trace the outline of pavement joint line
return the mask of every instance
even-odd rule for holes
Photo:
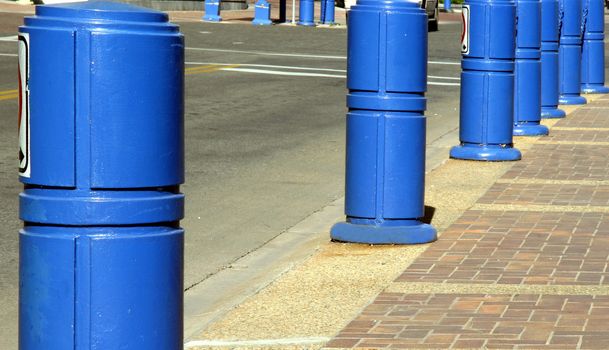
[[[596,213],[609,213],[609,206],[575,206],[553,205],[519,204],[485,204],[477,203],[471,207],[470,210],[485,211],[506,211],[529,212],[558,212],[562,213],[567,212]]]
[[[498,179],[495,183],[504,184],[512,184],[533,185],[537,184],[544,185],[573,185],[596,186],[609,186],[609,180],[561,180],[543,179],[535,178],[531,179],[527,178],[520,178],[518,179]]]
[[[292,338],[270,339],[246,340],[237,341],[225,340],[196,340],[190,341],[184,344],[184,349],[199,347],[232,347],[255,346],[291,346],[325,344],[332,339],[329,337],[311,337],[309,338]]]
[[[553,141],[539,140],[535,143],[539,144],[550,145],[577,145],[598,146],[609,146],[609,142],[605,141]]]
[[[389,293],[428,294],[485,294],[489,295],[500,294],[531,294],[554,295],[598,295],[600,296],[609,295],[609,286],[595,285],[566,285],[500,284],[450,283],[427,282],[395,281],[384,292]]]
[[[552,130],[565,131],[609,131],[609,128],[605,127],[552,127]]]

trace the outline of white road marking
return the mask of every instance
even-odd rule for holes
[[[238,341],[210,340],[195,340],[187,342],[184,346],[185,349],[197,347],[239,347],[262,346],[278,346],[282,345],[286,346],[289,345],[296,346],[301,345],[324,344],[331,340],[331,338],[323,337],[312,337],[310,338],[295,338],[273,339],[252,340]]]
[[[460,77],[456,77],[440,76],[436,76],[428,75],[428,78],[437,79],[454,80],[460,80]]]
[[[257,55],[268,56],[298,57],[305,58],[313,58],[336,59],[343,60],[347,57],[341,56],[314,55],[308,54],[295,54],[283,53],[271,52],[255,51],[233,50],[224,49],[204,48],[200,48],[186,47],[187,50],[203,51],[214,52],[219,52],[236,53]]]
[[[304,58],[336,59],[337,60],[345,60],[348,58],[345,56],[319,55],[308,54],[288,53],[269,52],[263,51],[230,50],[228,49],[202,48],[186,47],[187,50],[217,52],[235,53],[256,55],[265,56],[297,57]],[[428,61],[429,64],[448,65],[460,65],[460,62],[450,61]]]
[[[317,73],[294,72],[269,70],[245,68],[221,68],[221,70],[227,71],[231,71],[251,73],[265,74],[274,75],[297,76],[321,77],[338,78],[344,79],[347,77],[344,75],[336,75]]]
[[[237,65],[251,67],[272,68],[281,68],[297,70],[307,70],[322,71],[337,72],[341,72],[345,73],[347,70],[335,69],[324,68],[306,67],[288,66],[278,65],[253,64],[242,64],[240,63]],[[188,61],[190,62],[185,62],[185,64],[190,65],[236,65],[232,63],[223,63],[201,62],[192,62]]]
[[[0,53],[0,56],[12,57],[16,57],[19,55],[15,54],[10,54],[4,53]]]
[[[240,72],[249,73],[264,74],[273,75],[296,76],[319,77],[323,77],[345,79],[347,75],[336,75],[317,73],[293,72],[284,71],[268,70],[261,69],[243,68],[222,68],[219,70],[228,71]],[[429,81],[427,83],[428,85],[447,86],[460,86],[460,83],[437,82]]]
[[[288,66],[278,65],[252,64],[243,64],[239,63],[238,66],[246,67],[275,68],[297,70],[304,70],[324,72],[336,72],[345,73],[347,70],[323,68],[309,67]],[[238,64],[235,63],[224,63],[202,62],[197,62],[189,61],[184,64],[191,65],[226,65],[226,66]],[[460,77],[436,76],[429,75],[428,78],[446,80],[460,80]],[[431,82],[431,85],[440,85],[449,84],[450,87],[456,84],[452,83],[437,83]],[[276,75],[297,75],[308,76],[305,74],[277,74],[282,72],[274,71],[269,72],[277,72]],[[233,68],[231,69],[224,69],[222,70],[243,71],[243,68]],[[258,70],[250,70],[251,73],[259,73],[264,74],[265,72]],[[331,77],[339,77],[344,78],[347,76],[341,75],[329,75]],[[328,76],[328,75],[307,75],[309,76]],[[266,73],[270,74],[274,73]]]
[[[0,41],[4,41],[15,42],[17,41],[17,36],[15,35],[11,35],[13,36],[8,36],[0,37]]]

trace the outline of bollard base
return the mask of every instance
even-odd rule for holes
[[[509,146],[495,145],[484,145],[463,143],[452,148],[450,152],[450,158],[466,160],[485,161],[515,161],[521,159],[521,152],[517,149],[510,145]]]
[[[605,85],[597,84],[582,84],[581,87],[582,92],[588,94],[604,94],[609,93],[609,88],[604,86]]]
[[[541,118],[544,119],[549,119],[564,118],[566,117],[566,113],[562,110],[557,108],[546,108],[542,107],[541,114]]]
[[[568,105],[577,105],[586,104],[587,102],[586,98],[582,96],[578,95],[560,95],[559,98],[559,104]]]
[[[222,21],[222,18],[220,16],[214,15],[205,15],[202,19],[203,21],[210,22],[218,22]]]
[[[302,26],[309,26],[314,27],[316,24],[313,22],[303,22],[299,21],[298,20],[297,25]]]
[[[350,222],[348,217],[347,222],[341,222],[334,225],[331,229],[331,239],[335,241],[355,243],[374,244],[421,244],[433,242],[437,239],[437,231],[433,226],[422,222],[418,220],[400,220],[401,226],[370,224],[362,224]]]
[[[255,19],[252,21],[252,25],[271,25],[272,23],[272,21],[268,19]]]
[[[519,124],[514,125],[513,132],[513,136],[543,136],[549,134],[549,130],[546,126],[535,123],[525,123]]]

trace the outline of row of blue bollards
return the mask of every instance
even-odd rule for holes
[[[424,13],[414,2],[361,0],[351,9],[348,21],[348,95],[345,209],[346,221],[332,226],[331,235],[334,240],[374,244],[412,244],[430,242],[436,239],[435,229],[422,221],[424,215],[425,103],[427,50],[427,31],[423,24]],[[462,7],[463,28],[461,45],[462,63],[460,106],[460,144],[451,149],[450,158],[479,161],[512,161],[521,159],[521,152],[513,146],[513,136],[536,136],[549,134],[548,128],[540,124],[541,118],[558,118],[566,116],[557,104],[579,104],[587,102],[580,92],[607,93],[604,83],[604,8],[601,0],[480,0],[466,0]]]
[[[254,17],[252,25],[269,25],[273,24],[271,17],[271,4],[266,0],[257,0],[255,4]],[[314,0],[299,0],[299,16],[298,25],[307,26],[315,26],[314,15]],[[319,24],[330,25],[335,25],[335,5],[334,0],[321,0],[320,19]],[[202,20],[210,22],[217,22],[221,21],[220,10],[221,0],[205,0],[205,14]],[[285,21],[285,0],[282,0],[280,4],[280,21]]]

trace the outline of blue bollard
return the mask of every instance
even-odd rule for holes
[[[516,6],[513,0],[468,0],[462,7],[463,28],[461,48],[462,54],[461,92],[460,99],[460,145],[453,147],[450,152],[450,158],[484,161],[512,161],[521,159],[521,152],[513,146],[514,76],[515,37],[515,18]]]
[[[513,135],[518,136],[529,136],[548,135],[549,131],[547,127],[540,124],[541,114],[541,0],[517,0],[517,14],[515,64],[514,75],[515,79],[514,106],[514,122]]]
[[[377,244],[416,244],[430,242],[436,240],[436,231],[432,226],[419,221],[424,215],[424,197],[426,120],[423,113],[426,107],[427,47],[427,16],[416,2],[401,1],[392,3],[381,0],[360,0],[350,11],[348,19],[348,61],[347,84],[349,91],[347,98],[348,113],[347,118],[345,222],[335,224],[331,230],[331,239],[338,241]]]
[[[334,0],[321,0],[320,13],[321,11],[320,18],[320,24],[331,25],[337,24],[335,22],[335,4]]]
[[[270,19],[271,9],[271,5],[268,1],[264,0],[258,0],[255,5],[255,16],[252,22],[253,25],[270,25],[273,23]]]
[[[445,12],[452,12],[451,5],[451,0],[444,0],[444,8]]]
[[[604,86],[605,82],[604,33],[604,0],[582,0],[584,8],[583,14],[584,27],[582,47],[581,87],[582,92],[587,93],[609,93],[609,88]]]
[[[559,100],[559,104],[572,105],[584,104],[588,101],[581,95],[581,75],[582,41],[581,0],[559,0],[560,11],[559,18]]]
[[[220,0],[205,0],[205,14],[203,18],[204,21],[214,22],[218,22],[222,20],[220,16]]]
[[[96,1],[36,7],[36,15],[25,19],[25,25],[19,28],[19,65],[21,106],[20,115],[20,181],[25,185],[20,197],[20,217],[25,223],[20,235],[19,342],[21,350],[108,349],[183,349],[183,255],[184,233],[178,223],[183,216],[184,196],[178,192],[184,178],[184,137],[183,123],[184,89],[184,41],[177,25],[169,24],[167,14],[126,4]]]
[[[559,44],[559,22],[558,18],[559,14],[558,0],[541,0],[542,25],[541,32],[541,118],[564,118],[567,114],[562,110],[558,108],[559,98],[559,94],[558,90],[559,86],[558,78],[559,74],[558,52]]]
[[[315,26],[314,19],[314,0],[299,0],[299,18],[298,25],[307,26]]]

